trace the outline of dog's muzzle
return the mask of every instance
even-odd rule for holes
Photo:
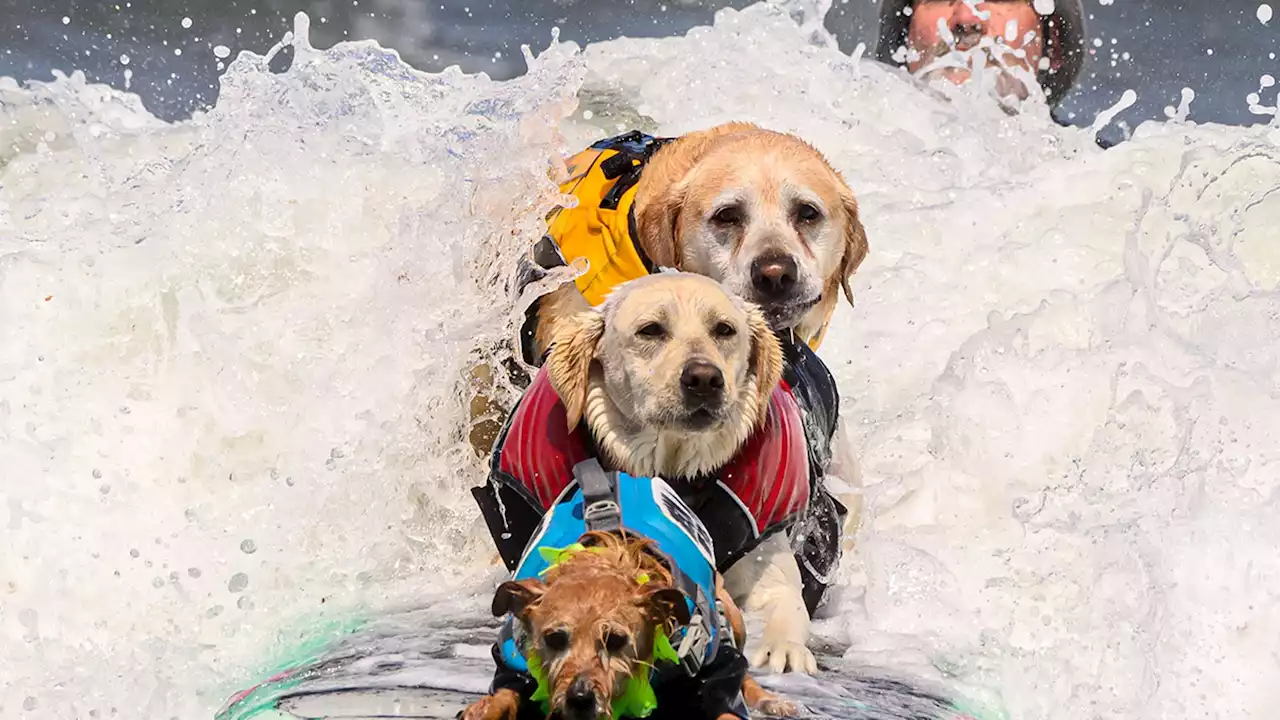
[[[690,429],[699,430],[709,427],[718,421],[724,405],[725,391],[725,381],[723,373],[719,367],[704,359],[695,359],[688,362],[682,372],[680,381],[686,415],[682,422]]]

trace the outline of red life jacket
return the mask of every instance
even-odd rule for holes
[[[748,440],[739,453],[713,478],[692,479],[664,478],[684,496],[687,489],[700,498],[690,503],[713,537],[717,563],[722,571],[772,533],[787,528],[808,507],[811,491],[810,463],[801,410],[785,380],[771,395],[767,419]],[[511,416],[497,446],[494,479],[523,488],[522,496],[537,503],[539,515],[556,502],[572,481],[572,467],[594,454],[594,445],[584,423],[573,429],[567,428],[566,411],[549,380],[545,368],[540,370]]]

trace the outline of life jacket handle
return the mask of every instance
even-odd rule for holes
[[[590,458],[575,465],[572,471],[583,494],[583,517],[587,531],[616,531],[621,529],[621,513],[616,486],[595,458]]]

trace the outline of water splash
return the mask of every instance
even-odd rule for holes
[[[472,343],[505,338],[508,307],[475,268],[510,264],[557,195],[548,171],[561,148],[556,122],[573,107],[583,61],[557,45],[535,59],[527,76],[505,84],[455,72],[420,74],[374,43],[348,43],[325,51],[310,48],[302,17],[293,32],[294,64],[283,75],[268,71],[269,57],[243,52],[230,64],[218,106],[186,123],[164,124],[144,112],[136,97],[86,83],[80,74],[24,89],[4,83],[4,162],[0,187],[0,322],[13,337],[0,350],[0,458],[7,470],[1,514],[6,607],[39,609],[39,638],[28,643],[4,613],[5,667],[0,706],[32,693],[46,717],[108,716],[114,707],[133,717],[206,717],[264,656],[281,621],[367,602],[382,603],[416,595],[433,572],[484,566],[486,550],[464,491],[480,473],[461,440],[461,403],[453,398]],[[241,552],[245,537],[273,552]],[[346,452],[329,470],[335,446]]]
[[[813,43],[783,9],[760,4],[677,38],[548,47],[523,78],[498,84],[481,75],[419,73],[373,42],[312,49],[296,23],[292,67],[273,75],[266,57],[244,52],[229,64],[218,106],[186,123],[161,124],[136,99],[69,76],[27,88],[0,84],[0,319],[11,340],[0,346],[0,463],[8,470],[0,512],[6,606],[0,628],[7,664],[0,705],[53,716],[208,717],[228,696],[265,678],[281,648],[397,605],[429,600],[482,610],[491,546],[464,491],[482,472],[461,441],[457,379],[474,347],[505,337],[517,308],[498,285],[555,200],[554,158],[621,124],[672,134],[736,118],[800,133],[824,150],[857,192],[873,251],[854,281],[857,308],[840,307],[824,345],[864,467],[869,516],[845,571],[850,585],[817,634],[850,644],[849,661],[923,672],[1017,718],[1267,717],[1276,704],[1279,569],[1274,425],[1280,376],[1280,257],[1271,236],[1280,216],[1280,151],[1263,128],[1143,124],[1126,144],[1101,152],[1088,130],[1058,127],[1036,103],[1010,115],[977,92],[938,93],[888,68]],[[227,584],[239,573],[248,580],[234,601]]]

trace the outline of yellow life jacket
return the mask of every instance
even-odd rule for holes
[[[548,235],[565,263],[580,271],[575,280],[577,288],[592,306],[599,305],[614,287],[657,270],[634,240],[635,221],[632,210],[641,169],[652,153],[669,141],[634,132],[601,141],[569,158],[566,164],[571,177],[560,185],[561,192],[576,197],[578,205],[572,208],[557,208],[548,215]]]
[[[531,259],[543,269],[567,264],[579,273],[574,280],[577,288],[591,306],[598,306],[616,286],[659,270],[634,240],[636,229],[633,209],[637,186],[643,166],[656,150],[672,140],[633,131],[600,141],[572,156],[566,162],[570,177],[560,185],[561,192],[576,197],[577,206],[557,208],[547,215],[548,232],[535,247]],[[818,331],[804,340],[813,351],[818,348],[830,322],[830,311]],[[522,331],[526,362],[540,365],[530,354],[532,307],[530,317]],[[519,283],[522,287],[532,277],[527,268]]]

